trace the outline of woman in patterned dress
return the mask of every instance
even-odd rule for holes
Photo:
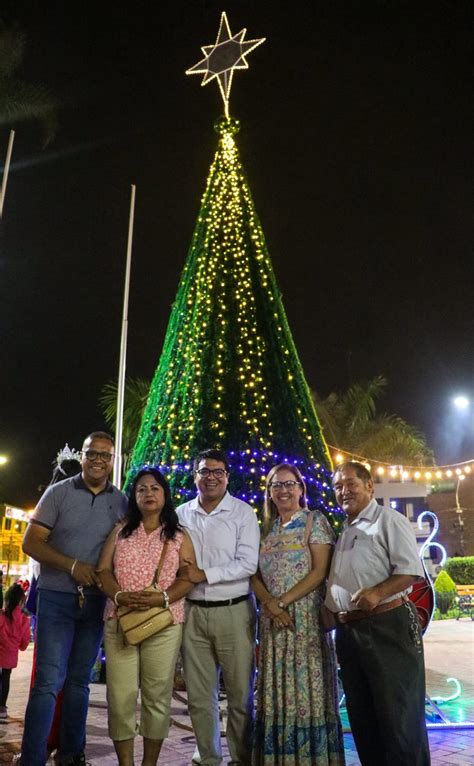
[[[186,532],[181,529],[172,503],[169,485],[163,475],[155,469],[145,468],[137,474],[131,487],[128,511],[124,524],[112,531],[103,549],[98,566],[103,591],[109,596],[104,615],[105,623],[105,637],[107,693],[109,728],[120,766],[133,766],[134,738],[138,732],[143,736],[144,748],[142,766],[153,766],[157,763],[163,740],[168,734],[172,691],[176,661],[181,643],[182,627],[184,620],[184,597],[194,585],[186,581],[175,578],[181,564],[195,561],[192,543]],[[137,646],[125,646],[117,620],[116,607],[123,605],[137,609],[155,606],[164,607],[168,602],[173,616],[173,625],[150,637]],[[153,592],[144,590],[152,583],[165,542],[167,547],[159,578],[159,589]],[[141,711],[139,728],[136,721],[136,709],[139,687],[141,692]]]
[[[258,571],[252,581],[255,593],[260,602],[260,629],[256,731],[253,766],[340,766],[345,763],[341,722],[338,713],[336,666],[332,637],[320,631],[318,611],[324,597],[324,588],[334,541],[334,534],[327,520],[319,511],[307,511],[304,481],[298,469],[291,464],[281,464],[274,467],[267,476],[264,525]]]

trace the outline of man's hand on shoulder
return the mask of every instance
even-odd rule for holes
[[[185,561],[178,571],[178,577],[182,579],[187,580],[195,584],[207,581],[205,571],[197,567],[194,563]]]

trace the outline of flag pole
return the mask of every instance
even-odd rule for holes
[[[2,218],[3,212],[3,208],[7,184],[10,164],[13,146],[15,131],[11,130],[10,133],[5,164],[4,169],[1,189],[0,196],[0,218]]]
[[[131,193],[128,237],[126,267],[124,293],[120,353],[118,383],[117,404],[117,410],[115,434],[115,452],[113,474],[113,482],[116,487],[121,488],[122,472],[122,441],[124,397],[127,343],[128,321],[128,310],[131,264],[133,233],[136,185],[131,184]]]

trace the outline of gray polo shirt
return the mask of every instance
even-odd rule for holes
[[[48,487],[38,503],[31,521],[52,531],[47,542],[60,552],[75,559],[91,564],[97,563],[103,545],[113,527],[125,514],[127,507],[127,497],[109,482],[104,490],[96,495],[87,487],[80,474]],[[76,593],[78,585],[68,573],[41,564],[38,586],[41,589]],[[85,592],[100,593],[96,587],[85,588]]]
[[[355,604],[351,603],[351,595],[360,588],[372,587],[386,580],[392,575],[408,575],[424,577],[424,570],[418,554],[416,538],[410,522],[397,511],[385,509],[372,500],[351,523],[347,525],[339,537],[334,550],[328,581],[325,604],[332,612],[356,609]],[[387,602],[411,591],[411,588],[382,600]]]

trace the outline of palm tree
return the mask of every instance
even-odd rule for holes
[[[340,394],[333,392],[323,399],[314,391],[313,397],[317,413],[322,426],[325,439],[332,447],[363,456],[370,460],[376,460],[393,464],[415,465],[432,464],[434,460],[433,452],[427,445],[423,434],[397,415],[376,414],[376,401],[384,392],[387,386],[387,380],[382,376],[377,376],[369,380],[355,383],[344,393]]]
[[[125,382],[122,438],[123,472],[126,473],[133,448],[136,440],[147,401],[150,385],[150,380],[142,378],[127,378]],[[112,432],[115,428],[117,413],[118,382],[109,382],[102,389],[99,402],[107,424]]]
[[[23,60],[26,46],[26,37],[16,26],[8,27],[0,20],[0,124],[13,124],[19,121],[34,119],[39,119],[43,127],[43,142],[45,146],[53,139],[56,129],[56,104],[50,93],[44,86],[30,84],[19,78],[15,74]]]

